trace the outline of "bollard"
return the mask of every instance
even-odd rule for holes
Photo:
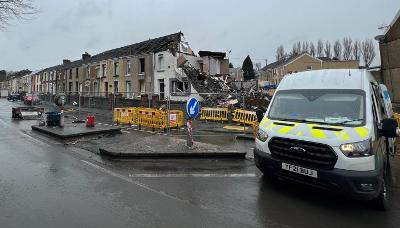
[[[63,106],[61,107],[60,118],[59,127],[63,128],[64,126],[64,121],[65,123],[64,118],[64,107]]]
[[[193,132],[192,125],[192,118],[189,117],[187,123],[187,146],[190,148],[194,147],[193,146],[193,139],[192,130]]]

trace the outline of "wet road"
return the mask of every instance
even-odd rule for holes
[[[10,110],[13,104],[2,99],[0,105],[0,227],[365,227],[397,227],[400,222],[399,176],[400,166],[398,157],[394,165],[392,190],[393,196],[392,209],[388,212],[377,212],[366,203],[345,200],[340,197],[310,188],[288,183],[272,183],[264,180],[250,160],[198,160],[194,159],[160,160],[105,160],[92,153],[69,146],[30,131],[30,125],[36,121],[11,121]]]

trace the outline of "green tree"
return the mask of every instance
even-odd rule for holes
[[[229,63],[229,68],[234,68],[233,64],[231,63]]]
[[[0,81],[2,81],[6,80],[6,71],[4,70],[0,70]]]
[[[244,80],[250,80],[255,78],[255,75],[252,61],[249,55],[245,58],[245,59],[242,66],[242,69],[244,73]]]

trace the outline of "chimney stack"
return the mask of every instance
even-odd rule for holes
[[[64,65],[71,62],[69,59],[63,59],[63,65]]]
[[[91,56],[91,55],[86,52],[83,54],[82,55],[82,59],[83,61],[87,61],[90,60]]]

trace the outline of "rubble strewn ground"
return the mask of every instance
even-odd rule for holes
[[[255,109],[259,108],[266,109],[269,103],[270,97],[266,92],[258,90],[255,81],[243,82],[240,83],[236,82],[231,82],[227,77],[221,76],[214,76],[206,75],[186,62],[186,63],[181,66],[193,86],[203,99],[203,106],[214,107],[244,108],[247,109]]]

